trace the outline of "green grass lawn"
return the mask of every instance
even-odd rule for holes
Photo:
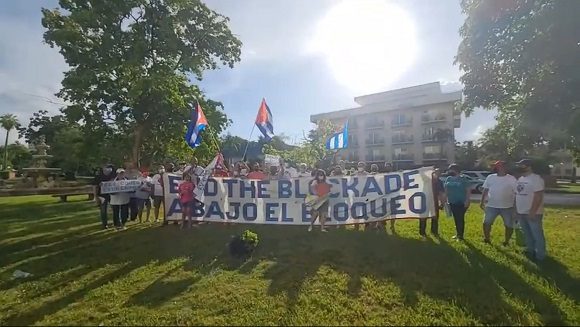
[[[580,194],[580,183],[573,184],[571,183],[568,183],[564,184],[557,184],[557,186],[553,188],[549,188],[546,192],[553,193],[563,193]]]
[[[580,209],[548,208],[545,224],[550,258],[540,266],[527,261],[515,243],[505,249],[500,244],[504,231],[498,220],[494,228],[493,246],[481,243],[481,211],[473,205],[469,212],[465,244],[452,241],[453,225],[450,219],[442,218],[441,229],[442,239],[421,240],[417,234],[417,221],[397,221],[396,235],[333,229],[328,233],[307,233],[305,227],[290,227],[205,225],[196,230],[181,231],[173,226],[132,225],[124,232],[100,231],[95,205],[89,202],[56,203],[53,197],[0,198],[0,325],[135,325],[233,324],[238,325],[409,325],[473,325],[488,324],[499,325],[580,324],[580,241]],[[260,245],[252,259],[242,263],[228,258],[226,244],[232,234],[240,232],[249,227],[260,235]],[[32,278],[12,280],[11,275],[17,269],[35,274]]]

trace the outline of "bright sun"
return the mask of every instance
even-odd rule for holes
[[[401,76],[409,67],[413,63],[417,49],[414,23],[404,10],[383,0],[346,0],[333,7],[320,22],[310,45],[310,50],[324,55],[337,81],[353,91],[361,94],[382,91]]]

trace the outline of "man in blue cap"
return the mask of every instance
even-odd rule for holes
[[[515,193],[516,193],[516,208],[520,224],[524,235],[526,246],[525,255],[532,260],[543,260],[546,255],[546,249],[545,240],[542,222],[543,218],[544,200],[544,180],[538,175],[533,172],[532,165],[532,161],[528,159],[521,159],[516,165],[521,174],[517,182]]]

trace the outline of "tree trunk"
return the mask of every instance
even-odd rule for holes
[[[9,133],[10,130],[8,128],[6,131],[6,135],[4,149],[4,155],[3,170],[7,170],[8,169],[7,165],[8,157],[8,149],[7,149]]]
[[[132,149],[132,154],[130,160],[130,161],[133,165],[133,167],[137,168],[138,166],[140,155],[141,146],[143,141],[143,135],[145,128],[145,124],[143,123],[138,123],[134,131],[134,141]]]

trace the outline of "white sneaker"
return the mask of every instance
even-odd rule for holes
[[[308,231],[309,232],[313,231],[312,230],[312,226],[313,225],[309,226]]]

